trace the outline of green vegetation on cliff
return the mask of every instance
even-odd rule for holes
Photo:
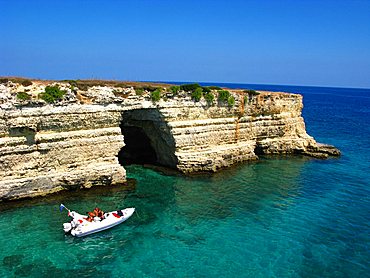
[[[205,100],[209,103],[207,104],[212,104],[214,100],[214,98],[215,98],[213,93],[209,92],[204,95]]]
[[[54,102],[62,99],[66,92],[66,91],[60,89],[59,86],[55,85],[56,86],[49,86],[45,87],[45,89],[44,93],[41,94],[41,99],[42,99],[48,103],[52,103]]]
[[[202,87],[203,92],[206,93],[210,93],[211,91],[212,90],[208,87]]]
[[[25,92],[18,92],[17,95],[17,99],[22,100],[30,100],[31,98],[31,96]]]
[[[218,86],[209,86],[207,87],[211,90],[222,90],[222,88]]]
[[[192,84],[184,84],[180,85],[180,90],[182,90],[186,92],[194,92],[197,88],[201,88],[201,87],[198,83],[194,83]]]
[[[136,87],[134,88],[136,95],[140,96],[144,93],[144,89],[139,87]]]
[[[160,100],[161,96],[161,90],[162,89],[158,88],[157,89],[151,92],[151,97],[152,101],[156,102]]]
[[[175,95],[180,91],[180,86],[175,86],[177,85],[173,86],[172,86],[169,88],[171,92]]]
[[[227,100],[228,104],[229,107],[233,107],[235,103],[235,100],[234,96],[230,95]]]
[[[67,91],[71,92],[67,98],[84,103],[94,101],[95,98],[90,96],[98,93],[100,89],[95,87],[108,87],[116,97],[123,99],[127,98],[132,94],[145,98],[149,97],[154,103],[161,99],[166,101],[174,97],[181,98],[187,98],[190,96],[193,101],[198,102],[204,98],[209,105],[215,105],[215,98],[218,102],[218,104],[223,106],[227,105],[230,107],[234,106],[236,101],[235,96],[228,91],[217,86],[202,86],[197,83],[183,84],[179,85],[149,82],[113,81],[115,80],[62,80],[57,83],[54,81],[32,80],[24,78],[13,77],[9,78],[5,77],[0,79],[0,83],[16,89],[15,93],[23,90],[23,92],[15,96],[18,100],[30,100],[32,95],[36,99],[41,99],[48,103],[55,103],[63,99]],[[233,90],[233,94],[241,94],[241,102],[244,98],[244,103],[249,103],[252,97],[260,93],[253,90]],[[17,84],[24,86],[30,88],[23,88]],[[88,93],[80,92],[82,91],[89,91]],[[95,86],[94,90],[90,89]],[[39,92],[44,89],[44,92]],[[241,93],[243,92],[245,97]]]
[[[206,87],[202,86],[197,83],[192,83],[194,84],[183,84],[179,86],[172,86],[175,87],[179,87],[179,90],[182,90],[186,92],[195,92],[198,88],[202,89],[203,93],[208,93],[212,91],[210,90],[213,90],[212,86]],[[220,87],[215,87],[218,88]]]
[[[231,95],[229,91],[225,90],[219,90],[218,93],[218,100],[221,102],[227,102],[229,107],[230,107],[234,106],[235,103],[235,99],[233,95]]]
[[[222,90],[218,91],[218,100],[221,101],[227,101],[230,96],[230,92],[226,90]]]
[[[195,89],[191,94],[192,99],[198,102],[202,98],[203,94],[203,91],[201,87],[199,87]]]

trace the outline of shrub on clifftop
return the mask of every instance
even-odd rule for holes
[[[180,91],[180,86],[172,86],[169,88],[171,92],[175,95]]]
[[[204,97],[208,104],[212,104],[214,100],[214,96],[213,93],[209,92],[210,93],[206,93],[204,96]]]
[[[198,102],[199,100],[200,102],[200,100],[203,95],[203,91],[201,87],[196,88],[194,91],[193,91],[191,95],[192,99],[193,99]]]
[[[63,99],[62,98],[66,92],[65,91],[60,89],[59,86],[55,85],[56,86],[48,86],[45,88],[45,92],[41,94],[41,99],[49,103],[52,103],[61,99]]]
[[[157,88],[149,85],[150,86],[143,86],[143,89],[149,91],[149,92],[153,92],[157,90],[161,91],[161,88]]]
[[[225,90],[222,90],[218,91],[218,100],[221,102],[227,102],[229,107],[230,107],[234,106],[235,102],[235,99],[233,95],[231,95],[229,91]]]
[[[207,87],[211,90],[222,90],[222,88],[218,86],[209,86]]]
[[[152,101],[154,101],[155,102],[160,100],[161,96],[161,90],[159,89],[157,89],[151,92],[151,97]]]
[[[195,84],[184,84],[180,85],[180,89],[186,92],[194,92],[197,88],[201,88],[201,86],[197,83],[193,83]]]
[[[230,95],[228,98],[227,103],[228,101],[228,106],[230,107],[234,106],[235,102],[235,100],[234,96]]]
[[[218,91],[218,100],[221,101],[227,101],[230,96],[230,92],[226,90],[222,90]]]
[[[206,93],[210,93],[211,91],[212,90],[208,87],[202,87],[203,92]]]
[[[144,89],[139,87],[136,87],[134,88],[136,95],[140,96],[144,93]]]
[[[18,92],[16,97],[18,98],[16,99],[23,100],[30,100],[31,98],[31,96],[25,92]]]

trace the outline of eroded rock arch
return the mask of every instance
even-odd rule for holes
[[[176,168],[178,162],[175,153],[175,141],[169,127],[163,118],[159,110],[155,109],[139,109],[135,110],[130,110],[122,112],[122,120],[120,126],[124,139],[125,146],[119,151],[118,158],[121,165],[134,164],[151,164],[164,166],[172,168]]]

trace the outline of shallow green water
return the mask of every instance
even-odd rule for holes
[[[303,275],[318,272],[334,277],[338,255],[347,249],[345,241],[338,240],[335,229],[336,223],[330,216],[333,212],[331,207],[341,196],[331,196],[331,201],[321,197],[327,194],[339,194],[331,192],[334,188],[315,189],[305,188],[308,183],[315,182],[316,175],[309,174],[315,166],[318,171],[323,171],[321,164],[334,165],[340,162],[335,160],[323,162],[302,158],[275,158],[236,167],[215,175],[191,177],[169,176],[138,166],[126,167],[130,176],[137,179],[136,185],[130,189],[113,188],[103,191],[98,189],[53,197],[27,204],[22,202],[22,207],[15,209],[8,208],[2,212],[2,221],[0,225],[0,241],[2,248],[0,259],[0,276],[33,277],[47,276],[62,277],[143,277],[147,276],[204,277],[223,275],[230,277],[247,276],[262,277]],[[57,205],[61,202],[76,210],[84,212],[98,205],[106,210],[134,206],[138,213],[123,224],[110,230],[84,238],[74,238],[63,234],[61,224],[68,219],[65,213],[59,213]],[[363,266],[351,272],[358,274],[365,270]],[[346,265],[351,266],[351,259],[344,258]]]

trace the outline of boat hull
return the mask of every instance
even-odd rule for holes
[[[105,218],[103,220],[90,222],[86,221],[84,216],[79,214],[75,213],[76,217],[72,221],[74,223],[73,227],[70,232],[72,236],[79,237],[87,236],[88,235],[106,230],[118,225],[122,223],[132,216],[136,208],[127,208],[122,210],[110,212],[105,214]]]

